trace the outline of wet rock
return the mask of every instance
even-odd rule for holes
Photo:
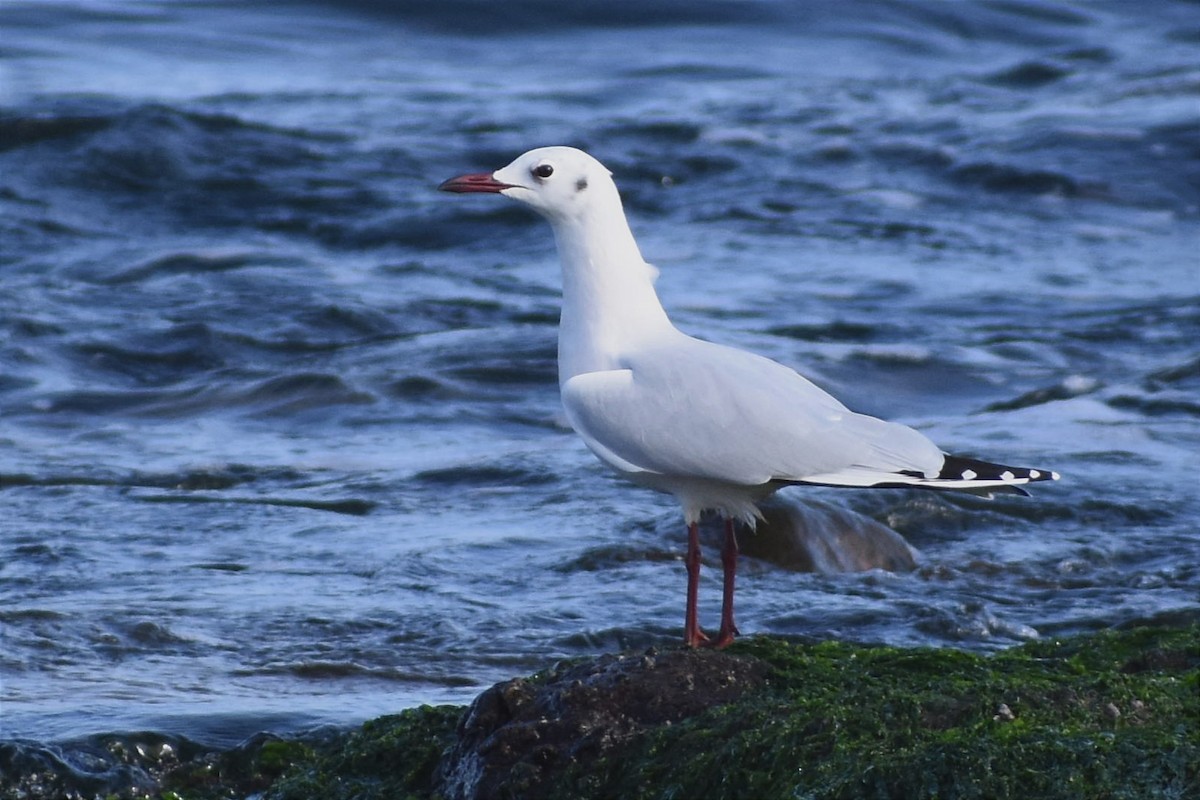
[[[21,741],[0,742],[0,800],[79,800],[183,796],[191,798],[247,796],[265,789],[295,762],[311,758],[311,748],[301,742],[284,740],[269,734],[257,734],[236,747],[221,752],[180,736],[145,732],[122,734],[104,734],[52,745]]]
[[[889,571],[910,571],[916,567],[916,551],[895,531],[870,518],[845,508],[813,501],[798,502],[784,496],[777,496],[760,505],[764,518],[753,532],[739,537],[742,552],[789,569],[804,572],[836,573],[881,569]]]
[[[773,637],[746,637],[722,652],[676,650],[600,656],[561,664],[529,678],[509,680],[484,692],[471,707],[426,706],[375,719],[352,731],[314,731],[292,740],[261,734],[226,752],[162,734],[108,735],[54,745],[0,741],[0,800],[130,800],[153,797],[207,800],[254,797],[266,800],[435,800],[462,799],[581,800],[644,797],[699,797],[723,800],[752,797],[1060,797],[1065,785],[1077,797],[1200,797],[1200,718],[1195,701],[1200,626],[1193,612],[1173,618],[1174,626],[1102,631],[1071,637],[1049,637],[987,656],[949,649],[866,646],[838,642],[800,643]]]
[[[444,760],[441,773],[441,793],[453,800],[483,800],[505,797],[539,798],[557,775],[572,765],[595,760],[649,728],[677,722],[714,707],[732,702],[763,683],[769,667],[758,659],[710,651],[676,650],[660,653],[652,649],[640,656],[607,655],[571,666],[558,667],[531,680],[515,679],[494,686],[476,699],[459,725],[457,742]]]

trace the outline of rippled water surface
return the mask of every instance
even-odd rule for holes
[[[615,172],[644,254],[661,269],[660,294],[681,329],[792,363],[856,409],[913,424],[953,452],[1059,470],[1065,478],[1029,499],[789,489],[780,502],[869,517],[901,533],[920,555],[913,572],[800,573],[769,557],[745,559],[739,593],[743,631],[990,649],[1038,636],[1197,613],[1200,528],[1200,8],[1194,2],[860,2],[628,3],[5,2],[0,11],[0,735],[48,740],[109,730],[161,728],[209,741],[360,719],[428,701],[465,701],[486,684],[573,655],[676,641],[683,616],[683,529],[674,502],[611,477],[564,425],[554,371],[559,266],[546,225],[503,199],[439,195],[433,187],[456,173],[496,168],[533,145],[570,144],[589,149]],[[719,562],[710,546],[701,613],[715,626]]]

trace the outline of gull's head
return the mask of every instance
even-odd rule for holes
[[[534,149],[523,154],[508,165],[494,172],[463,175],[444,182],[438,188],[443,191],[462,193],[498,193],[522,202],[553,222],[565,221],[582,218],[590,209],[609,202],[618,197],[609,171],[597,160],[583,151],[571,147],[555,146]]]

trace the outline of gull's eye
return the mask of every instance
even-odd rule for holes
[[[547,163],[543,163],[535,167],[532,171],[535,176],[540,179],[545,179],[550,177],[554,173],[554,169],[552,165]]]

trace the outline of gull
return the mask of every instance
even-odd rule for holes
[[[1021,485],[1059,478],[1053,471],[1009,466],[946,454],[924,435],[908,427],[852,411],[791,368],[752,353],[689,336],[672,325],[654,289],[658,271],[643,259],[626,219],[619,193],[610,172],[591,155],[568,146],[532,149],[495,172],[467,174],[446,181],[437,188],[450,193],[496,193],[527,205],[551,223],[562,266],[562,305],[558,342],[558,374],[562,401],[568,422],[601,461],[634,483],[671,494],[680,502],[689,537],[685,562],[688,579],[684,637],[686,647],[729,645],[737,633],[733,605],[738,550],[735,522],[752,528],[761,515],[756,503],[785,486],[800,485],[869,488],[911,488],[1028,494]],[[698,522],[705,511],[717,512],[725,519],[723,601],[719,633],[711,640],[699,627],[697,609],[700,556]]]

